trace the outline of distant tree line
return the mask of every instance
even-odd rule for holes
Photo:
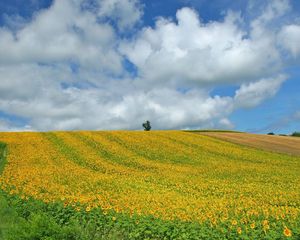
[[[296,132],[292,133],[292,135],[290,136],[300,137],[300,132]]]
[[[286,134],[277,134],[280,136],[287,136],[300,137],[300,132],[294,131],[296,132],[294,132],[291,134],[290,135]],[[274,132],[270,132],[266,135],[276,135]]]

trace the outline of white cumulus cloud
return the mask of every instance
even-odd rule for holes
[[[298,29],[296,23],[281,24],[279,28],[273,28],[271,24],[290,10],[288,1],[271,0],[263,12],[247,25],[240,13],[228,12],[221,21],[203,22],[195,9],[187,8],[178,9],[175,20],[159,17],[154,27],[145,26],[132,32],[124,39],[124,31],[130,31],[142,22],[143,6],[138,0],[100,0],[94,1],[56,0],[49,8],[37,11],[31,21],[23,22],[18,17],[10,18],[10,25],[0,27],[0,129],[5,130],[24,129],[33,130],[68,129],[142,129],[141,123],[148,119],[156,129],[221,128],[233,128],[235,124],[230,121],[230,114],[237,109],[254,107],[275,95],[287,77],[282,73],[285,60],[300,54],[297,43]],[[220,96],[211,94],[219,84],[238,88],[234,96]],[[131,72],[126,65],[129,61],[136,70],[136,73]],[[22,119],[17,125],[9,116]],[[282,56],[287,51],[291,54]]]
[[[117,23],[119,30],[124,31],[134,27],[135,24],[139,22],[143,12],[141,3],[137,0],[98,0],[99,8],[98,12],[98,16],[103,17],[108,17],[113,19],[118,22]]]
[[[292,24],[293,25],[288,25],[283,27],[279,35],[279,40],[283,47],[289,51],[291,52],[291,53],[295,58],[299,56],[300,54],[300,25]]]
[[[207,84],[232,83],[239,83],[260,77],[271,72],[276,72],[280,66],[280,60],[278,51],[275,46],[274,39],[266,36],[259,38],[246,37],[247,33],[241,28],[239,24],[242,20],[239,15],[229,12],[223,22],[217,22],[201,23],[199,17],[195,11],[189,8],[183,8],[176,13],[177,22],[170,21],[166,19],[160,19],[156,24],[155,28],[145,27],[135,39],[121,45],[121,50],[126,56],[133,63],[138,67],[141,78],[154,82],[156,84],[181,84],[183,80],[187,84],[196,84],[200,85]]]
[[[262,79],[256,82],[252,82],[248,84],[242,84],[240,88],[236,91],[234,99],[236,107],[242,107],[249,108],[257,106],[261,103],[266,99],[273,97],[277,92],[279,89],[281,85],[287,78],[288,77],[284,75],[280,75],[274,78]]]

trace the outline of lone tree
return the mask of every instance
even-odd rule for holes
[[[147,120],[146,122],[141,125],[144,127],[144,131],[150,131],[151,128],[150,121]]]

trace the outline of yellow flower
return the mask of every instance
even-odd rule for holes
[[[91,211],[91,207],[89,206],[86,207],[86,212],[87,212]]]
[[[80,207],[76,207],[75,210],[79,212],[81,210]]]
[[[232,225],[237,225],[237,221],[235,220],[233,220],[232,223]]]
[[[255,227],[255,223],[253,222],[254,223],[250,224],[251,229],[254,229]]]
[[[116,221],[116,217],[112,217],[112,220],[115,221]]]
[[[264,220],[263,222],[263,226],[269,225],[268,224],[268,220]]]
[[[242,233],[242,231],[241,227],[238,227],[237,229],[237,233],[240,234]]]
[[[283,232],[286,237],[291,237],[292,235],[292,234],[291,230],[286,227],[285,228]]]

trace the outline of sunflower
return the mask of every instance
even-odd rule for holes
[[[89,206],[86,207],[86,212],[87,212],[91,211],[91,207]]]
[[[283,232],[286,237],[291,237],[292,235],[292,234],[291,230],[286,227],[285,227]]]

